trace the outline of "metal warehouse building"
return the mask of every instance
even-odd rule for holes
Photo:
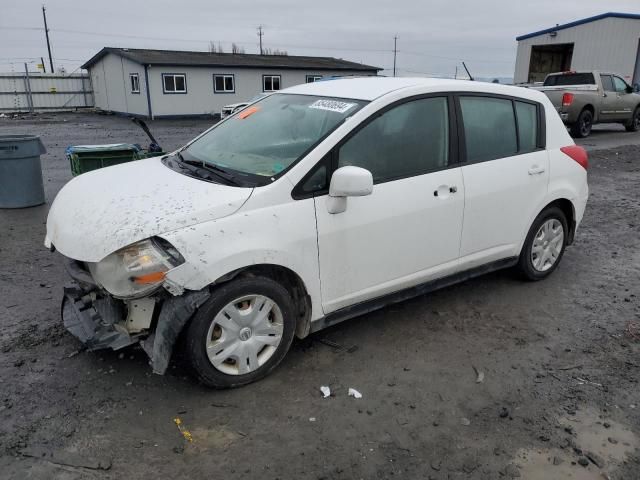
[[[81,67],[89,71],[92,84],[96,108],[106,111],[150,118],[197,115],[218,115],[223,106],[248,100],[259,93],[276,91],[294,85],[333,76],[358,75],[376,75],[380,68],[334,58],[279,55],[263,55],[113,48],[105,47]]]
[[[610,12],[517,37],[518,45],[514,80],[515,84],[543,81],[547,73],[572,70],[597,70],[620,74],[631,84],[640,83],[640,15]]]

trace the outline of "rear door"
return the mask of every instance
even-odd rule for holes
[[[603,123],[616,121],[619,115],[617,111],[619,101],[617,92],[614,83],[612,75],[606,74],[601,74],[601,80],[603,91],[603,96],[600,108],[598,119],[599,122]]]
[[[500,259],[517,256],[534,211],[546,195],[549,177],[549,157],[544,148],[544,124],[543,107],[538,103],[506,97],[471,94],[461,94],[458,98],[458,114],[462,121],[461,136],[461,154],[464,160],[462,171],[465,187],[465,208],[460,250],[461,268],[469,268]]]

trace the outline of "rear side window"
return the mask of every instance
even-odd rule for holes
[[[603,86],[603,90],[606,91],[610,92],[614,92],[615,90],[612,79],[613,78],[609,75],[601,75],[601,81]]]
[[[447,97],[435,97],[415,100],[404,103],[392,108],[376,118],[356,133],[341,146],[338,153],[338,167],[351,165],[365,168],[371,172],[375,183],[422,174],[445,167],[448,163],[449,141],[449,122]]]
[[[516,125],[513,105],[511,100],[495,98],[472,96],[466,97],[462,96],[459,100],[463,119],[467,162],[476,162],[490,160],[514,155],[518,152],[517,143]]]
[[[520,152],[529,152],[535,150],[537,147],[538,131],[538,114],[536,105],[523,102],[515,101],[515,105],[517,120]]]
[[[543,85],[546,86],[564,86],[573,85],[596,84],[595,79],[593,73],[572,73],[568,74],[552,75],[546,78]]]

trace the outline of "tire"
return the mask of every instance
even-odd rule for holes
[[[625,127],[626,131],[631,132],[636,132],[640,130],[640,107],[637,107],[634,111],[631,119],[627,124],[626,122]]]
[[[577,121],[571,125],[570,130],[571,136],[575,138],[584,138],[590,135],[593,124],[593,115],[590,110],[584,109],[580,114]]]
[[[233,280],[214,290],[210,299],[199,308],[187,329],[185,343],[185,353],[195,375],[203,385],[215,388],[232,388],[248,384],[263,378],[281,362],[289,349],[293,339],[296,323],[294,302],[286,289],[280,284],[266,277],[252,277]],[[270,309],[266,315],[265,307]],[[264,300],[270,300],[274,305]]]
[[[524,243],[517,266],[519,272],[526,280],[537,281],[546,278],[557,268],[563,256],[567,243],[569,232],[568,223],[564,213],[557,207],[549,207],[541,212],[532,224]],[[553,227],[562,228],[562,238],[557,240],[558,229]],[[534,248],[542,250],[538,253],[534,253]],[[545,231],[546,226],[551,228]]]

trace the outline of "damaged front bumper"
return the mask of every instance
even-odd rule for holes
[[[209,291],[187,292],[179,296],[168,296],[161,293],[148,297],[128,301],[118,300],[97,287],[88,273],[72,261],[67,269],[75,283],[64,288],[64,296],[62,302],[62,317],[65,328],[83,343],[90,350],[109,348],[117,350],[139,342],[150,358],[150,363],[154,373],[162,374],[166,372],[176,340],[181,330],[197,309],[209,296]]]

